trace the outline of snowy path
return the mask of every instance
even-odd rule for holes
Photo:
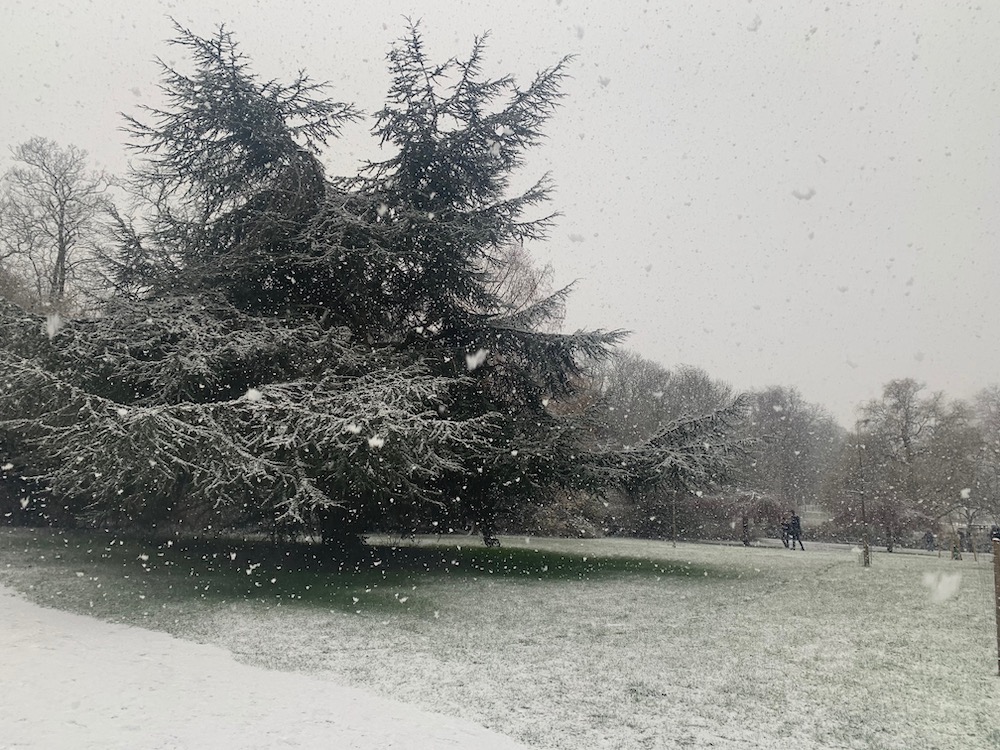
[[[473,748],[477,750],[520,750],[524,747],[505,737],[465,721],[434,714],[310,676],[270,671],[241,664],[220,648],[179,640],[166,634],[98,621],[87,617],[39,607],[0,587],[0,749],[78,750],[127,748],[182,749],[320,748],[342,750]]]

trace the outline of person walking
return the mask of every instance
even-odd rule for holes
[[[791,516],[789,519],[789,541],[790,547],[794,552],[795,548],[795,543],[798,542],[800,549],[804,550],[801,538],[801,521],[799,516],[793,511]]]
[[[934,533],[928,529],[923,538],[923,545],[926,551],[934,551],[936,541]]]
[[[785,548],[789,547],[790,530],[789,517],[787,514],[782,517],[780,525],[781,540]]]

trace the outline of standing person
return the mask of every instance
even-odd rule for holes
[[[794,552],[796,540],[798,542],[800,549],[804,550],[801,538],[801,524],[800,517],[793,511],[789,521],[789,535],[790,547]]]
[[[934,551],[935,545],[935,534],[931,531],[927,531],[923,538],[923,543],[925,550],[930,551]]]
[[[789,547],[790,530],[789,515],[782,516],[780,527],[781,533],[781,540],[785,548]]]

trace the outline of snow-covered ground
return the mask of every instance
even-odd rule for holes
[[[0,529],[0,580],[34,602],[151,628],[140,630],[46,609],[0,593],[0,747],[69,748],[289,747],[380,748],[517,747],[478,727],[488,727],[537,750],[767,750],[791,745],[800,750],[1000,750],[1000,679],[997,675],[992,556],[967,556],[962,560],[904,549],[891,555],[874,549],[871,569],[860,567],[860,550],[805,540],[806,551],[790,552],[774,540],[752,547],[616,539],[594,540],[504,538],[501,550],[469,549],[469,539],[417,539],[412,543],[471,568],[460,575],[377,568],[383,575],[362,575],[357,586],[331,574],[272,569],[242,589],[219,567],[231,554],[157,547],[80,532]],[[561,560],[602,558],[662,564],[642,572],[584,575],[575,563],[560,575]],[[531,565],[536,548],[557,567],[525,577],[509,566]],[[239,580],[250,580],[241,558],[233,563]]]
[[[9,590],[0,588],[0,749],[75,750],[149,749],[154,750],[313,748],[355,750],[474,748],[478,750],[516,750],[522,747],[510,739],[463,720],[438,715],[316,677],[274,671],[238,663],[222,648],[183,641],[162,633],[115,624],[31,604]]]

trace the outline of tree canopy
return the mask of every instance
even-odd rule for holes
[[[604,489],[616,484],[648,484],[670,475],[693,486],[722,473],[732,449],[719,430],[743,409],[739,402],[707,416],[675,421],[640,444],[624,447],[595,443],[591,409],[562,408],[580,389],[587,363],[606,359],[624,331],[557,332],[570,288],[546,291],[525,252],[526,243],[543,240],[554,215],[543,212],[552,186],[546,175],[521,193],[511,193],[511,179],[556,109],[568,60],[557,61],[522,88],[511,77],[489,78],[482,73],[486,37],[477,39],[468,58],[430,62],[417,24],[387,55],[392,83],[371,131],[389,156],[348,177],[327,176],[320,157],[344,123],[362,116],[353,106],[328,99],[326,86],[300,74],[289,83],[259,80],[229,30],[204,39],[179,26],[172,43],[186,53],[188,68],[160,63],[164,104],[128,118],[126,129],[138,160],[129,181],[135,207],[110,210],[112,243],[104,249],[105,271],[115,291],[96,315],[48,325],[13,305],[1,306],[0,432],[17,472],[42,484],[78,519],[102,524],[223,526],[283,524],[320,531],[326,541],[343,541],[371,529],[412,530],[474,521],[488,537],[503,519],[543,502],[560,488]]]

